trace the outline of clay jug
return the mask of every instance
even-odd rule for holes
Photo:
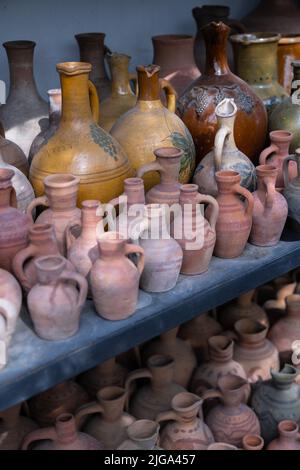
[[[172,398],[178,393],[186,391],[183,387],[174,381],[174,361],[171,356],[163,355],[154,355],[149,358],[147,362],[147,368],[139,369],[129,373],[126,380],[125,388],[129,391],[133,381],[137,379],[144,378],[150,379],[150,385],[149,383],[139,387],[130,400],[129,412],[137,419],[145,419],[156,420],[157,415],[161,412],[170,410]]]
[[[83,33],[75,35],[80,51],[80,61],[89,63],[93,66],[89,77],[96,87],[99,99],[101,101],[108,97],[111,92],[111,83],[108,77],[105,66],[105,62],[104,60],[107,53],[110,52],[109,48],[104,44],[105,38],[105,33],[99,32],[93,32],[89,33]]]
[[[253,193],[254,203],[252,225],[249,241],[253,244],[259,246],[274,246],[279,242],[287,219],[288,211],[288,207],[287,202],[283,195],[275,188],[276,179],[278,172],[276,167],[271,165],[259,165],[256,169],[258,183],[257,190]]]
[[[183,151],[183,155],[181,159],[180,174],[180,182],[184,184],[188,182],[194,170],[195,164],[195,150],[193,141],[190,133],[180,118],[175,114],[176,102],[176,92],[167,80],[159,79],[160,66],[155,65],[151,65],[146,67],[142,66],[137,67],[138,81],[138,97],[136,106],[130,110],[118,119],[111,130],[111,134],[120,143],[127,155],[132,166],[136,170],[141,166],[154,160],[154,150],[163,146],[168,147],[172,146],[178,148]],[[159,183],[158,175],[152,172],[145,177],[145,187],[147,191],[154,185]],[[164,107],[160,99],[160,93],[162,89],[166,92],[167,98],[167,108]]]
[[[218,379],[218,389],[214,390],[209,390],[203,393],[202,397],[204,400],[208,398],[218,398],[222,401],[215,406],[208,414],[206,418],[206,422],[213,434],[215,440],[240,447],[242,446],[243,437],[248,434],[256,434],[260,435],[260,423],[253,410],[244,403],[245,396],[248,392],[248,382],[244,379],[235,375],[229,374]]]
[[[169,81],[176,91],[179,96],[191,82],[200,76],[200,72],[195,63],[193,53],[194,37],[187,35],[170,34],[166,35],[153,36],[152,39],[154,54],[152,63],[161,67],[160,76]]]
[[[242,21],[249,31],[268,31],[272,30],[278,33],[288,33],[292,32],[295,33],[300,32],[299,24],[300,16],[300,10],[298,0],[261,0],[259,3]]]
[[[3,43],[8,58],[10,73],[10,90],[5,104],[1,106],[0,113],[0,120],[4,127],[6,137],[21,147],[27,158],[28,157],[30,146],[34,138],[40,131],[42,127],[47,125],[47,104],[39,95],[35,82],[33,71],[33,56],[36,43],[32,41],[11,41]]]
[[[248,435],[244,435],[242,442],[242,446],[244,450],[253,451],[258,451],[263,449],[264,445],[264,441],[262,437],[258,435],[252,434]]]
[[[228,67],[226,51],[227,39],[230,28],[221,22],[217,23],[213,22],[202,28],[206,44],[206,67],[201,70],[202,75],[187,88],[178,101],[178,112],[191,133],[195,144],[197,164],[213,148],[215,136],[218,128],[218,123],[215,111],[216,106],[225,98],[233,98],[238,108],[234,131],[234,135],[237,148],[251,160],[255,161],[264,144],[267,130],[267,114],[263,103],[248,84],[233,74]]]
[[[202,409],[203,400],[196,395],[188,392],[181,392],[174,397],[171,402],[171,410],[159,413],[155,420],[159,422],[169,421],[160,433],[160,446],[165,450],[206,450],[209,445],[214,442],[214,438],[208,426],[204,423]]]
[[[126,429],[135,419],[131,416],[123,411],[125,406],[126,396],[126,391],[122,388],[114,386],[109,386],[103,388],[97,392],[97,397],[95,402],[91,402],[79,408],[76,413],[75,418],[79,428],[102,443],[105,450],[114,450],[126,439],[127,435]],[[90,417],[84,421],[83,418]]]
[[[199,191],[204,194],[209,194],[215,197],[217,196],[217,185],[215,177],[215,172],[223,170],[231,170],[239,173],[241,177],[241,185],[251,192],[256,188],[256,182],[255,167],[248,157],[241,152],[236,146],[234,138],[234,130],[237,113],[237,108],[234,99],[225,99],[216,106],[215,112],[218,123],[218,130],[215,136],[214,145],[214,149],[205,156],[197,167],[194,176],[193,180],[199,187]]]
[[[300,231],[300,212],[299,208],[300,186],[300,148],[296,150],[295,154],[288,157],[284,160],[283,167],[284,184],[285,188],[283,194],[288,204],[288,218],[291,226],[298,232]],[[289,162],[296,162],[297,166],[297,176],[290,181],[289,178]]]
[[[0,412],[0,450],[19,450],[21,446],[23,440],[26,435],[38,427],[36,423],[32,420],[24,416],[20,416],[20,412],[21,404],[12,407],[6,410]]]
[[[59,126],[52,138],[42,147],[34,157],[30,169],[30,179],[37,196],[42,196],[44,189],[44,178],[48,175],[52,175],[56,173],[71,173],[80,179],[78,195],[78,203],[88,199],[98,199],[102,202],[107,202],[121,193],[123,180],[133,174],[126,155],[116,140],[96,124],[99,118],[99,104],[96,89],[89,80],[89,74],[91,70],[91,65],[84,62],[66,62],[57,65],[57,70],[60,74],[62,94],[62,114]],[[91,105],[90,103],[89,92],[91,96]]]
[[[28,434],[23,441],[22,446],[22,450],[29,450],[31,445],[35,443],[32,450],[67,450],[71,451],[78,450],[85,450],[89,451],[94,450],[103,450],[103,446],[100,442],[88,435],[77,431],[74,416],[71,414],[66,413],[59,415],[56,419],[55,426],[39,429]],[[38,441],[43,441],[40,443],[36,443]]]
[[[37,258],[34,262],[37,276],[37,282],[31,289],[27,298],[27,304],[30,315],[33,322],[35,331],[39,337],[51,341],[57,341],[66,339],[74,335],[79,330],[80,314],[87,296],[88,285],[86,279],[76,271],[66,271],[66,260],[62,257],[58,255],[48,255]]]
[[[267,327],[249,318],[239,320],[235,323],[234,327],[237,334],[237,340],[235,345],[233,358],[242,365],[249,379],[253,382],[260,380],[266,380],[270,378],[270,369],[278,371],[280,367],[279,360],[279,353],[275,346],[266,338],[268,330]]]
[[[278,78],[279,82],[283,87],[289,96],[291,92],[293,74],[293,70],[292,63],[300,59],[300,34],[292,34],[288,33],[283,35],[279,41],[277,52],[278,66]]]
[[[131,80],[136,82],[136,75],[128,72],[129,64],[131,57],[125,54],[114,53],[106,55],[109,64],[112,81],[112,88],[111,95],[109,96],[101,102],[101,112],[99,122],[100,126],[105,130],[109,132],[118,118],[136,105],[137,95],[132,90],[130,83]]]
[[[0,252],[0,268],[12,272],[12,262],[15,255],[21,250],[27,246],[29,229],[31,224],[29,217],[16,208],[17,204],[15,191],[12,185],[12,181],[14,174],[13,170],[5,168],[0,169]]]
[[[250,234],[252,223],[252,215],[254,202],[252,194],[240,185],[241,177],[237,172],[231,171],[220,171],[215,174],[218,188],[217,201],[219,205],[219,214],[216,225],[216,243],[214,251],[215,255],[221,258],[235,258],[241,255],[245,249],[248,238]],[[244,197],[245,201],[241,200],[240,195]]]
[[[118,449],[123,450],[162,450],[157,447],[157,442],[159,437],[159,433],[160,425],[155,421],[147,420],[146,418],[141,420],[137,420],[128,426],[127,430],[127,434],[129,439],[124,442]]]
[[[4,162],[13,166],[19,170],[27,177],[29,173],[29,165],[26,156],[21,148],[16,144],[14,142],[7,139],[0,134],[0,152]]]
[[[144,363],[146,363],[149,358],[155,354],[168,355],[174,359],[174,381],[186,388],[188,387],[192,374],[197,364],[196,357],[188,341],[183,340],[177,337],[179,327],[177,327],[164,333],[159,337],[152,340],[144,345],[141,350],[141,356]]]
[[[45,223],[53,224],[58,244],[59,250],[62,255],[66,255],[66,229],[69,223],[75,221],[80,220],[81,216],[81,211],[76,205],[79,182],[79,178],[71,174],[55,174],[46,177],[44,181],[45,191],[45,195],[37,198],[30,204],[26,212],[32,217],[32,212],[35,207],[40,206],[48,207],[48,209],[43,211],[37,218],[35,222],[40,224]]]
[[[277,451],[283,451],[300,450],[300,437],[299,428],[298,424],[294,421],[290,420],[282,420],[278,425],[278,432],[279,436],[271,442],[268,446],[266,450]]]

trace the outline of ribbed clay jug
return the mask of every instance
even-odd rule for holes
[[[16,144],[12,141],[5,138],[5,136],[0,134],[0,152],[3,159],[5,163],[9,164],[20,170],[28,178],[29,170],[29,166],[27,158],[24,153],[22,149]]]
[[[300,231],[300,211],[299,207],[300,193],[300,148],[296,150],[295,155],[288,156],[284,161],[283,166],[284,188],[283,194],[288,204],[288,215],[289,221],[295,230],[298,232]],[[297,176],[290,181],[289,178],[289,167],[290,162],[296,162],[297,166]]]
[[[279,451],[279,450],[283,451],[300,450],[300,437],[299,428],[298,424],[294,421],[290,420],[282,420],[278,425],[278,432],[279,436],[271,442],[268,446],[266,450],[274,451],[275,450]]]
[[[0,450],[19,450],[25,436],[32,431],[38,428],[37,424],[32,420],[24,416],[20,416],[20,412],[21,404],[19,404],[0,412]]]

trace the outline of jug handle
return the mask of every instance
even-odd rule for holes
[[[229,19],[227,23],[231,28],[236,30],[238,33],[242,34],[246,32],[246,28],[239,20],[233,19]]]
[[[74,220],[69,222],[66,228],[65,232],[65,236],[67,251],[69,250],[76,239],[76,238],[72,233],[72,229],[76,227],[82,227],[82,225],[81,220],[77,219],[79,220]]]
[[[271,144],[270,146],[261,152],[259,159],[259,163],[260,165],[264,165],[267,164],[267,158],[273,153],[275,153],[279,151],[279,149],[275,144]]]
[[[201,397],[199,397],[203,399],[201,400],[204,400],[212,398],[222,398],[223,396],[221,392],[221,391],[215,389],[211,389],[203,392]]]
[[[35,208],[40,205],[47,207],[49,207],[49,203],[48,199],[46,195],[40,197],[38,197],[31,201],[27,208],[26,213],[30,218],[33,223],[33,218],[32,213]]]
[[[246,210],[246,214],[250,217],[252,216],[254,204],[254,199],[252,195],[249,191],[238,184],[233,186],[233,188],[236,193],[242,195],[247,201],[248,202]]]
[[[104,413],[104,409],[103,408],[97,401],[94,401],[83,405],[78,408],[75,414],[75,421],[77,429],[80,429],[83,423],[82,418],[87,415],[99,413],[103,414]]]
[[[27,450],[29,445],[33,442],[40,440],[50,440],[54,441],[57,440],[57,435],[56,431],[54,427],[47,427],[49,428],[44,428],[35,430],[28,434],[24,439],[22,443],[21,449],[23,450]]]
[[[151,162],[140,167],[137,171],[137,176],[138,178],[142,178],[145,173],[152,171],[157,171],[160,173],[161,173],[165,170],[163,168],[159,163],[159,162],[155,160],[156,161]]]
[[[88,83],[89,95],[92,114],[93,120],[97,123],[99,122],[100,114],[99,104],[99,100],[97,90],[95,86],[91,80],[89,80]]]
[[[266,190],[266,208],[272,208],[277,191],[276,191],[274,183],[271,178],[265,178],[264,183]]]
[[[197,203],[207,203],[207,204],[212,206],[212,211],[208,220],[209,223],[213,231],[215,231],[216,224],[218,217],[219,211],[219,207],[218,203],[214,197],[207,195],[203,195],[199,193],[198,194],[196,200]]]
[[[151,379],[152,377],[152,373],[146,368],[141,368],[134,371],[130,372],[127,376],[125,383],[125,389],[127,393],[126,403],[125,405],[125,409],[128,413],[129,409],[129,398],[131,383],[136,380],[140,378],[147,378]]]
[[[170,410],[170,411],[161,412],[156,416],[155,420],[158,424],[159,423],[163,421],[175,421],[179,422],[181,421],[180,418],[175,411]]]
[[[130,81],[134,82],[135,86],[134,94],[137,96],[138,94],[138,82],[137,75],[134,73],[129,73],[129,81]]]
[[[144,251],[140,246],[132,244],[127,243],[125,247],[125,254],[126,256],[130,254],[137,254],[139,255],[138,259],[137,266],[136,266],[139,273],[139,275],[141,275],[144,269],[145,260]]]
[[[24,269],[24,265],[27,260],[34,257],[36,254],[36,249],[33,245],[29,245],[24,249],[18,252],[14,258],[12,264],[13,271],[15,275],[18,279],[21,284],[27,289],[30,289],[32,286],[29,281],[30,281],[26,275]]]
[[[289,183],[288,166],[290,161],[294,161],[297,162],[295,155],[290,155],[284,159],[283,164],[283,173],[284,187],[287,187]]]
[[[58,277],[56,281],[56,286],[60,283],[68,283],[69,281],[73,281],[77,284],[79,291],[76,307],[77,308],[81,309],[86,299],[88,291],[88,284],[86,278],[83,276],[81,274],[66,270]]]
[[[168,80],[164,79],[159,79],[160,85],[162,90],[165,92],[167,100],[167,108],[170,112],[175,113],[176,109],[176,102],[177,94],[174,88]]]
[[[231,131],[227,126],[221,126],[221,128],[217,131],[214,142],[214,163],[216,171],[219,171],[221,168],[222,160],[222,156],[225,140],[228,135],[230,135]]]

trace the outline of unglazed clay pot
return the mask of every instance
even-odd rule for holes
[[[137,67],[138,79],[138,98],[136,106],[130,110],[118,119],[111,130],[112,136],[116,138],[125,151],[133,168],[136,170],[143,165],[154,160],[154,150],[163,146],[168,147],[172,146],[178,148],[183,151],[183,155],[181,159],[180,178],[181,183],[188,183],[195,167],[195,150],[193,141],[190,133],[180,118],[175,114],[176,102],[176,92],[167,80],[159,80],[159,75],[160,67],[156,65],[151,65],[146,67],[142,66]],[[152,172],[145,177],[145,187],[147,191],[155,184],[159,183],[158,175]],[[160,93],[162,89],[166,92],[167,98],[167,108],[164,107],[160,99]]]
[[[80,315],[82,308],[87,296],[88,285],[86,279],[76,271],[66,271],[66,261],[63,257],[56,255],[48,255],[37,258],[34,262],[37,276],[37,282],[31,289],[28,295],[27,300],[28,309],[33,322],[35,331],[41,338],[51,341],[57,341],[69,338],[75,334],[79,328]]]
[[[300,438],[299,427],[296,421],[288,420],[282,420],[278,425],[278,432],[279,436],[271,442],[268,446],[266,450],[277,451],[283,451],[300,450]]]
[[[218,192],[215,176],[215,172],[223,170],[231,170],[239,173],[241,177],[241,185],[251,192],[256,188],[256,182],[255,167],[248,157],[241,152],[236,146],[234,138],[234,130],[237,113],[237,107],[234,100],[226,98],[216,106],[215,112],[218,123],[218,128],[214,142],[214,148],[202,159],[195,172],[193,180],[199,187],[199,191],[204,194],[209,194],[216,197]]]
[[[283,87],[290,96],[291,91],[293,74],[293,70],[292,63],[300,59],[300,34],[284,34],[279,41],[278,46],[277,52],[278,66],[278,78],[279,82]]]
[[[214,438],[208,426],[204,423],[202,409],[203,400],[196,395],[186,392],[181,392],[174,397],[171,402],[171,410],[157,414],[156,421],[160,422],[169,421],[160,433],[160,447],[165,450],[206,450],[209,445],[214,442]]]
[[[126,448],[129,450],[152,450],[157,449],[157,443],[159,436],[160,425],[155,421],[144,419],[140,419],[142,420],[137,420],[128,426],[127,430],[127,434],[130,440],[131,446]],[[124,446],[122,450],[125,450]]]
[[[197,364],[196,357],[188,341],[185,341],[177,337],[179,327],[177,327],[164,333],[158,338],[152,340],[144,345],[141,350],[141,354],[143,362],[146,363],[151,356],[155,354],[170,355],[174,360],[174,381],[186,388],[188,387],[192,374]]]
[[[155,420],[159,413],[170,409],[172,398],[178,393],[186,391],[183,387],[174,381],[174,361],[171,356],[163,355],[154,355],[148,359],[147,368],[137,370],[129,373],[126,380],[125,388],[129,391],[133,381],[140,378],[146,378],[150,379],[150,384],[146,384],[138,388],[130,400],[129,412],[137,419],[146,419]]]
[[[254,434],[244,435],[242,442],[242,446],[244,450],[253,451],[258,451],[263,449],[264,445],[264,441],[262,437]]]
[[[300,231],[300,212],[299,208],[300,186],[300,148],[296,150],[295,155],[288,156],[284,161],[283,166],[283,170],[284,184],[285,188],[283,194],[288,204],[288,217],[290,222],[294,229],[298,232]],[[289,162],[296,162],[297,166],[297,176],[289,182]]]
[[[22,149],[16,144],[14,142],[7,139],[0,134],[0,153],[5,163],[9,164],[20,170],[27,178],[29,173],[29,166],[27,158]]]
[[[291,32],[296,33],[300,32],[299,24],[300,16],[300,10],[298,0],[261,0],[259,3],[242,21],[249,31],[257,30],[258,31],[270,31],[271,29],[279,33],[289,33]]]
[[[0,412],[0,450],[19,450],[21,446],[23,440],[26,435],[38,427],[36,423],[32,420],[24,416],[20,416],[21,403],[8,409]]]
[[[78,432],[76,428],[74,416],[71,414],[66,413],[58,416],[55,423],[55,426],[46,428],[39,429],[28,434],[25,438],[22,444],[22,450],[26,450],[30,449],[30,445],[38,441],[43,441],[40,443],[36,443],[33,448],[33,450],[87,450],[103,450],[103,444],[92,437],[84,433]]]
[[[276,190],[275,185],[278,172],[276,166],[266,165],[259,165],[256,169],[258,184],[257,190],[253,193],[254,203],[252,225],[249,241],[253,244],[259,246],[275,246],[279,241],[281,236],[287,219],[288,211],[287,201],[281,193]]]

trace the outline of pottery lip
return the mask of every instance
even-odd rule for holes
[[[254,434],[247,434],[249,435],[245,435],[242,440],[243,446],[243,448],[247,450],[251,450],[255,451],[258,450],[262,450],[264,446],[264,440],[261,436]]]
[[[13,177],[15,174],[14,170],[5,168],[0,168],[0,188],[3,189],[7,188],[13,185],[11,181]]]
[[[14,40],[12,41],[7,41],[2,44],[5,49],[32,49],[36,46],[36,42],[35,42],[31,40]]]
[[[164,35],[158,35],[152,36],[152,42],[157,45],[160,44],[168,45],[177,46],[193,43],[194,43],[194,37],[190,35],[184,34],[166,34]]]
[[[133,187],[142,185],[144,188],[144,180],[141,178],[136,177],[132,177],[130,178],[126,178],[124,181],[124,186],[127,187]]]
[[[159,72],[161,68],[159,65],[151,64],[150,64],[146,66],[142,65],[138,65],[136,68],[136,71],[141,73],[145,73],[149,79],[150,78]]]
[[[147,363],[148,367],[158,369],[160,369],[164,367],[169,367],[174,365],[174,360],[172,356],[165,354],[154,354],[148,358]]]
[[[256,167],[256,171],[257,177],[276,177],[278,173],[278,168],[272,165],[264,164],[266,165],[260,165]]]
[[[294,134],[291,132],[283,130],[274,130],[276,131],[271,131],[269,134],[271,140],[274,140],[275,144],[277,142],[281,143],[290,142],[293,138]],[[300,66],[300,62],[299,60],[299,64]]]
[[[76,185],[77,186],[80,182],[80,178],[76,176],[69,173],[55,173],[57,174],[48,175],[44,180],[44,184],[45,186],[49,186],[51,188],[68,188]]]
[[[39,240],[41,239],[41,235],[54,235],[54,229],[52,224],[48,223],[39,223],[32,225],[29,229],[29,238],[32,240]],[[43,238],[42,236],[43,240],[44,242],[44,236]]]
[[[94,43],[100,41],[98,40],[104,41],[106,34],[102,32],[89,32],[87,33],[79,33],[73,36],[75,37],[75,38],[78,42],[82,40]]]
[[[248,33],[238,34],[230,36],[230,41],[233,43],[238,43],[244,45],[242,46],[247,46],[255,44],[264,44],[268,43],[279,42],[281,36],[279,33],[267,32],[250,32],[252,33]]]
[[[257,344],[261,342],[266,338],[268,330],[267,326],[257,321],[252,319],[248,319],[244,318],[239,320],[235,322],[234,327],[235,330],[241,339],[243,343],[249,344]]]
[[[285,437],[289,438],[293,438],[298,435],[299,428],[298,423],[292,420],[284,420],[278,423],[278,430],[279,434]]]
[[[77,432],[75,420],[74,416],[70,413],[62,413],[56,418],[55,423],[55,427],[57,432],[58,440],[59,441],[65,443],[69,443],[75,440],[77,436]]]
[[[182,158],[183,154],[183,151],[180,149],[176,147],[159,147],[161,148],[156,148],[153,153],[158,158],[177,159]]]
[[[292,34],[284,34],[282,35],[280,40],[279,41],[279,45],[283,45],[296,44],[300,43],[300,34],[294,33],[290,33]]]
[[[73,61],[70,61],[66,62],[62,62],[57,64],[56,67],[57,72],[67,75],[71,76],[81,74],[90,73],[92,69],[92,65],[91,64],[87,62]]]
[[[184,416],[186,416],[186,418],[190,418],[196,414],[197,415],[199,407],[203,404],[203,399],[197,395],[189,392],[180,392],[174,396],[171,402],[171,406],[175,411]]]
[[[293,384],[299,372],[296,367],[290,364],[285,364],[283,368],[279,371],[277,371],[271,368],[270,372],[271,376],[276,388],[289,388],[291,384]]]
[[[99,200],[87,199],[83,201],[82,200],[81,206],[82,204],[82,209],[89,210],[96,210],[100,207],[101,203]]]
[[[235,171],[229,170],[221,170],[215,173],[215,175],[216,181],[220,183],[232,183],[232,184],[236,183],[240,183],[241,179],[241,177],[239,173]]]
[[[96,395],[98,400],[105,403],[110,403],[120,399],[126,396],[126,391],[124,388],[117,386],[105,386],[98,391]]]
[[[37,258],[33,261],[37,271],[38,278],[38,282],[44,284],[55,282],[57,278],[62,272],[65,268],[66,264],[66,260],[63,256],[59,255],[46,255]]]
[[[152,440],[156,438],[158,434],[160,426],[156,421],[145,419],[141,419],[133,422],[127,428],[127,433],[130,439],[136,442],[140,442]]]

